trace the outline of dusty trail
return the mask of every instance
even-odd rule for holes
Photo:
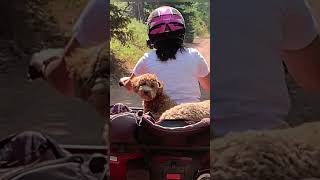
[[[196,48],[204,57],[207,61],[210,66],[210,38],[198,38],[194,40],[194,43],[190,44],[190,46]]]

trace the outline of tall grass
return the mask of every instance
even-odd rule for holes
[[[195,33],[195,37],[206,37],[210,36],[210,33],[208,27],[205,23],[205,22],[200,19],[201,20],[193,18],[192,21],[192,23],[194,27]]]
[[[119,40],[112,38],[111,39],[110,47],[116,58],[124,62],[129,67],[127,68],[132,68],[143,54],[149,50],[150,49],[146,46],[147,34],[147,29],[146,25],[134,19],[133,18],[131,22],[128,26],[128,30],[132,32],[132,37],[130,41],[125,44],[121,44]]]

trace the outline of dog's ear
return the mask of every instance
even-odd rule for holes
[[[157,94],[161,94],[163,91],[163,83],[159,81],[157,81],[158,85],[158,87]]]

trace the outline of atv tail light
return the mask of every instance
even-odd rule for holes
[[[166,180],[182,180],[182,175],[180,174],[166,174]]]

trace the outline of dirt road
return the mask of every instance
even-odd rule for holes
[[[198,38],[194,40],[194,43],[190,44],[188,44],[192,47],[196,48],[204,57],[207,61],[210,66],[210,38]]]

